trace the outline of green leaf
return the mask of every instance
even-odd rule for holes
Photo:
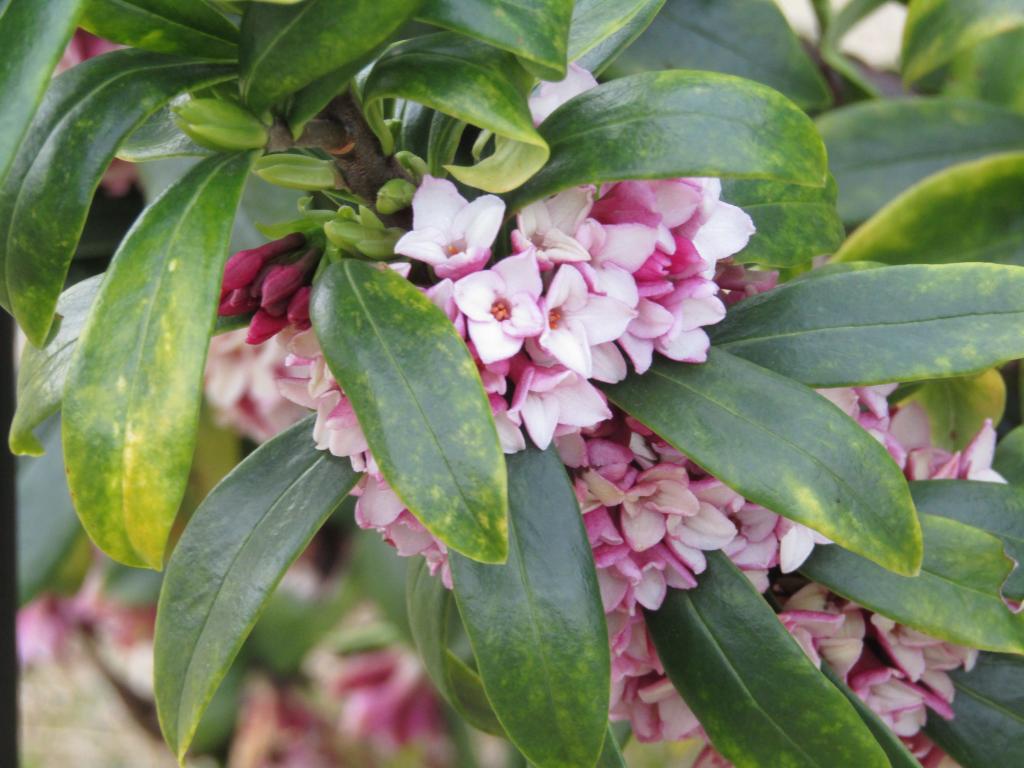
[[[835,541],[899,573],[916,574],[921,561],[921,534],[906,482],[884,447],[823,397],[790,380],[712,347],[706,363],[697,365],[658,359],[642,377],[634,374],[621,383],[603,387],[609,398],[707,471],[755,503],[816,530]]]
[[[1000,591],[1013,565],[1004,553],[1003,542],[987,532],[952,519],[922,513],[921,523],[924,534],[924,560],[920,575],[910,578],[893,573],[838,546],[819,546],[801,568],[802,573],[844,597],[921,632],[955,643],[985,650],[1024,653],[1024,614],[1013,614],[1000,597]]]
[[[245,12],[241,28],[240,87],[243,100],[256,112],[262,111],[317,80],[344,67],[356,71],[370,60],[377,50],[413,15],[421,0],[307,0],[301,4],[290,6],[262,3],[250,5]]]
[[[569,37],[568,54],[569,60],[598,75],[649,26],[664,5],[665,0],[577,0],[574,5]]]
[[[613,63],[609,71],[613,76],[665,69],[700,69],[735,75],[763,83],[784,94],[805,109],[818,109],[829,105],[831,97],[824,79],[773,0],[668,0],[655,20],[632,46]],[[745,30],[741,40],[736,37],[735,30]]]
[[[159,601],[154,642],[155,694],[162,731],[171,749],[183,759],[204,710],[282,576],[359,479],[348,461],[318,450],[312,440],[312,415],[261,446],[229,474],[197,509],[170,558]]]
[[[722,198],[732,204],[742,207],[753,219],[756,231],[746,247],[735,257],[736,261],[774,267],[793,267],[807,262],[820,255],[833,253],[841,244],[845,237],[845,231],[836,211],[836,182],[832,178],[824,188],[802,186],[781,182],[743,179],[728,179],[723,183]]]
[[[915,505],[921,512],[953,519],[988,532],[1002,540],[1006,554],[1018,563],[1024,563],[1024,490],[999,483],[956,480],[937,480],[910,483]],[[1019,602],[1024,600],[1024,570],[1017,566],[1001,589],[1004,597]]]
[[[43,455],[43,446],[33,434],[34,430],[48,418],[59,410],[70,363],[79,336],[102,280],[101,274],[74,285],[62,294],[57,305],[57,312],[60,317],[44,347],[25,346],[19,363],[17,385],[17,409],[10,426],[9,445],[12,454]]]
[[[989,369],[980,375],[928,382],[914,389],[910,395],[898,404],[916,403],[922,407],[928,416],[932,444],[951,451],[962,450],[975,437],[988,418],[997,425],[1002,418],[1006,403],[1006,388],[1003,378],[997,369]]]
[[[491,411],[471,355],[447,317],[410,283],[388,268],[350,260],[330,265],[314,287],[309,311],[328,365],[350,400],[381,472],[410,511],[436,536],[454,550],[484,562],[503,562],[507,555],[507,528],[506,469]]]
[[[4,105],[0,113],[0,183],[4,179],[53,73],[74,31],[83,0],[6,0],[0,7],[0,47],[4,52],[3,64],[0,68],[0,93],[4,93]],[[0,304],[6,305],[3,290],[0,286]]]
[[[1024,46],[1024,27],[985,40],[975,47],[961,53],[953,60],[943,91],[946,95],[961,98],[978,99],[1005,106],[1018,112],[1024,112],[1024,58],[1019,55]]]
[[[450,559],[456,601],[471,642],[483,684],[497,716],[514,744],[538,768],[594,765],[601,752],[607,729],[610,665],[607,628],[591,552],[576,496],[556,451],[530,448],[508,457],[509,491],[509,560],[504,566],[479,564],[453,553]]]
[[[4,268],[11,309],[31,342],[41,347],[47,337],[53,313],[94,194],[120,142],[178,92],[227,79],[230,71],[224,66],[195,62],[167,55],[123,49],[89,60],[55,79],[29,129],[29,133],[0,192],[0,268]]]
[[[453,597],[438,578],[432,577],[424,559],[409,566],[406,598],[409,621],[415,646],[436,689],[454,709],[474,727],[487,733],[504,736],[504,731],[494,714],[478,675],[449,650],[449,628],[452,622],[457,620],[457,614],[452,614]]]
[[[473,166],[447,166],[447,170],[463,183],[491,192],[505,192],[521,184],[542,166],[548,157],[548,146],[534,128],[525,94],[532,80],[512,55],[452,33],[439,33],[412,39],[392,46],[374,66],[364,86],[363,99],[366,104],[388,97],[418,102],[459,120],[493,132],[503,144],[494,154]]]
[[[630,179],[706,176],[769,179],[810,186],[825,186],[827,175],[824,147],[811,120],[783,96],[764,86],[727,75],[703,72],[670,71],[635,75],[606,83],[578,96],[557,110],[540,127],[540,133],[551,147],[551,158],[541,171],[509,197],[512,210],[566,188],[581,184]]]
[[[857,224],[867,219],[900,193],[930,175],[952,165],[981,158],[992,153],[1024,149],[1024,116],[1000,107],[977,102],[946,98],[911,98],[894,100],[872,100],[828,112],[816,121],[828,148],[829,164],[839,186],[838,212],[846,224]]]
[[[1001,440],[997,446],[992,467],[1011,483],[1016,486],[1024,485],[1024,426],[1018,426],[1012,430]]]
[[[535,0],[525,3],[514,0],[426,0],[417,15],[420,20],[481,41],[516,55],[544,80],[561,80],[566,74],[568,34],[573,8],[573,0]]]
[[[698,587],[691,590],[670,590],[660,610],[644,612],[650,633],[669,678],[691,708],[718,751],[739,768],[771,766],[831,768],[838,765],[878,768],[889,768],[884,753],[847,699],[817,670],[746,577],[721,552],[710,552]]]
[[[237,55],[238,29],[224,16],[203,0],[86,0],[81,22],[84,28],[100,37],[137,48],[164,53],[176,53],[216,59],[234,59]]]
[[[129,564],[161,569],[167,540],[186,487],[195,444],[205,358],[215,319],[219,287],[234,215],[252,159],[252,155],[219,155],[203,161],[147,208],[114,256],[72,359],[63,406],[64,451],[69,481],[78,514],[93,540],[113,559]]]
[[[117,158],[132,163],[141,163],[177,157],[206,156],[213,154],[212,150],[200,146],[180,130],[176,124],[172,110],[169,106],[160,109],[123,141],[117,151]]]
[[[594,768],[628,768],[613,730],[610,725],[607,729],[601,754]]]
[[[1024,356],[1024,339],[1019,330],[1024,314],[1024,268],[985,264],[951,264],[947,265],[911,265],[840,272],[791,283],[733,306],[723,322],[709,330],[714,345],[809,385],[822,387],[872,384],[950,377],[980,372],[999,363]]]
[[[836,688],[846,697],[878,743],[885,752],[891,768],[921,768],[920,764],[890,727],[851,690],[845,684],[823,660],[821,666],[821,671]]]
[[[972,671],[955,670],[949,673],[956,691],[952,705],[955,716],[950,722],[930,714],[926,727],[927,734],[964,768],[987,768],[1024,764],[1024,693],[1024,658],[998,654],[981,653]]]
[[[956,55],[991,37],[1024,26],[1024,7],[1019,0],[918,0],[910,5],[904,33],[902,71],[906,83],[914,83],[948,64]]]
[[[46,447],[47,451],[41,458],[19,459],[17,466],[17,581],[19,605],[24,605],[52,584],[70,558],[72,551],[84,536],[74,511],[64,475],[64,468],[61,455],[60,418],[54,417],[43,423],[39,430],[42,441],[39,448]]]
[[[893,264],[912,263],[946,263],[971,261],[1024,264],[1024,213],[1016,203],[1024,194],[1024,152],[996,155],[950,168],[927,178],[900,195],[854,232],[834,257],[840,261],[867,260]]]

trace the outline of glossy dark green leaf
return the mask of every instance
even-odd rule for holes
[[[669,678],[691,708],[718,751],[739,768],[786,766],[790,768],[833,768],[840,765],[868,768],[889,768],[886,756],[847,699],[817,670],[750,582],[721,552],[711,552],[697,588],[690,590],[670,590],[660,610],[645,613],[650,633]]]
[[[1004,106],[1019,112],[1024,112],[1024,57],[1020,56],[1020,51],[1024,49],[1024,26],[988,39],[957,56],[950,65],[949,74],[943,87],[943,93],[952,97],[977,99]]]
[[[787,284],[745,301],[731,309],[724,322],[710,329],[714,345],[811,386],[840,386],[932,379],[976,373],[1002,362],[1024,356],[1024,336],[1019,332],[1024,315],[1024,268],[986,264],[951,264],[947,265],[910,265],[841,272]]]
[[[414,642],[429,677],[440,694],[468,722],[480,730],[496,735],[504,735],[504,731],[497,719],[483,689],[479,676],[449,650],[449,628],[451,623],[458,620],[452,609],[454,602],[451,592],[444,587],[439,577],[432,577],[423,559],[409,567],[406,597],[409,622]]]
[[[82,64],[55,79],[29,129],[29,133],[0,192],[0,268],[4,268],[11,307],[28,338],[39,347],[45,342],[53,317],[53,313],[94,194],[120,142],[178,92],[228,78],[228,68],[146,51],[122,50],[100,56]]]
[[[0,93],[4,93],[4,106],[0,113],[0,183],[4,179],[56,66],[74,30],[83,0],[6,0],[0,7],[0,47],[4,52],[0,72]],[[0,286],[0,305],[5,292]]]
[[[392,46],[374,66],[363,87],[363,100],[368,104],[384,98],[398,98],[420,103],[459,120],[493,132],[503,144],[493,155],[472,166],[448,166],[447,170],[463,183],[492,192],[505,192],[518,186],[540,168],[548,158],[548,146],[534,128],[526,97],[532,79],[512,55],[452,33],[440,33],[416,38]]]
[[[813,109],[825,107],[832,101],[825,81],[773,0],[668,0],[657,18],[630,48],[611,65],[609,72],[614,76],[660,69],[700,69],[726,73],[761,82],[781,92],[803,107]],[[741,40],[736,38],[735,30],[745,30]]]
[[[668,71],[623,77],[581,94],[554,112],[540,127],[541,134],[551,147],[551,159],[529,182],[509,196],[512,209],[578,184],[628,179],[705,176],[771,179],[811,186],[825,186],[827,175],[824,147],[811,120],[786,98],[764,86],[727,75],[704,72]]]
[[[374,54],[416,11],[422,0],[307,0],[302,3],[290,6],[261,3],[250,4],[244,14],[241,31],[240,58],[241,75],[240,86],[243,99],[254,111],[262,111],[317,80],[343,67],[357,67],[368,62]]]
[[[591,550],[576,497],[556,450],[527,449],[508,457],[509,489],[509,559],[505,565],[483,565],[452,553],[450,559],[456,601],[471,642],[485,691],[512,742],[539,768],[593,765],[600,755],[607,729],[610,665],[607,629]]]
[[[952,451],[963,450],[982,428],[987,418],[997,425],[1001,420],[1006,406],[1006,385],[998,369],[990,369],[978,375],[926,382],[914,388],[908,397],[899,402],[900,406],[910,403],[915,403],[923,408],[928,418],[932,445]]]
[[[820,255],[833,253],[841,244],[845,237],[845,231],[836,211],[836,184],[831,178],[826,188],[810,187],[780,182],[742,179],[730,179],[723,182],[722,199],[745,210],[752,217],[756,231],[746,247],[735,257],[736,261],[774,267],[791,267],[805,263]]]
[[[601,754],[596,764],[595,768],[627,768],[627,766],[614,732],[611,726],[608,726]]]
[[[573,0],[537,0],[525,3],[514,0],[425,0],[418,16],[421,20],[482,41],[503,50],[513,53],[529,64],[543,80],[560,80],[565,77],[567,49],[570,20],[573,10]]]
[[[1012,484],[1018,486],[1024,486],[1024,426],[1018,426],[1012,430],[998,443],[992,467]]]
[[[952,704],[955,718],[947,722],[930,712],[926,727],[927,734],[964,768],[992,768],[996,766],[1015,766],[1024,764],[1024,659],[1017,656],[982,653],[972,671],[956,670],[949,673],[955,687],[955,696]]]
[[[924,2],[919,0],[910,5],[903,40],[902,70],[904,79],[909,83],[914,83],[946,65],[953,57],[986,39],[1013,29],[1024,27],[1024,7],[1019,0],[931,0]]]
[[[892,264],[915,263],[943,263],[973,261],[1024,264],[1024,212],[1017,203],[1024,195],[1024,152],[997,155],[952,167],[926,179],[900,195],[854,232],[835,256],[837,260],[869,260]]]
[[[1024,653],[1024,614],[1013,614],[1000,597],[1000,591],[1011,570],[1012,562],[1004,553],[1004,544],[1000,539],[978,528],[947,518],[923,514],[921,520],[924,536],[924,561],[919,575],[912,578],[898,575],[837,546],[819,546],[801,569],[804,574],[842,596],[918,631],[962,645],[987,650]]]
[[[165,739],[180,760],[186,752],[202,714],[281,577],[358,480],[348,461],[316,449],[312,436],[312,416],[259,447],[218,485],[190,520],[169,561],[158,608],[154,645],[156,702]]]
[[[20,458],[17,467],[17,583],[19,604],[23,605],[53,584],[76,546],[84,534],[75,514],[65,479],[61,450],[59,417],[53,417],[40,426],[41,448],[45,446],[46,454],[39,458]],[[87,553],[86,562],[91,559]]]
[[[569,37],[568,59],[595,74],[600,73],[649,26],[664,5],[666,0],[577,0],[574,5]]]
[[[1024,149],[1024,116],[1003,108],[978,102],[946,98],[912,98],[893,100],[872,100],[830,111],[816,121],[828,148],[829,164],[839,186],[838,210],[844,222],[854,224],[864,221],[904,190],[935,172],[956,164],[981,158],[988,154]]]
[[[64,451],[70,486],[77,511],[91,537],[113,560],[161,569],[167,540],[186,488],[195,445],[205,359],[215,319],[219,287],[235,213],[252,160],[252,155],[219,155],[202,162],[149,206],[121,245],[105,277],[71,363],[63,406]]]
[[[885,753],[889,761],[890,768],[921,768],[920,764],[890,727],[883,722],[876,713],[865,704],[831,669],[826,662],[822,661],[821,666],[821,671],[836,688],[846,697]]]
[[[919,512],[953,519],[988,532],[1002,540],[1006,554],[1018,563],[1024,563],[1024,491],[1016,487],[999,483],[958,480],[937,480],[911,483],[911,491]],[[1002,596],[1015,601],[1024,601],[1024,569],[1017,567],[1002,587]]]
[[[117,151],[117,158],[133,163],[140,163],[174,157],[205,156],[213,154],[212,150],[200,146],[178,128],[170,107],[162,107],[122,142]]]
[[[87,30],[105,39],[137,48],[164,53],[175,53],[219,59],[234,59],[237,55],[238,29],[223,15],[204,0],[86,0],[81,25]]]
[[[658,359],[644,376],[631,375],[622,383],[603,387],[609,398],[707,471],[755,503],[805,525],[899,573],[916,573],[921,561],[921,534],[906,483],[897,465],[877,441],[828,401],[797,383],[712,347],[707,363],[697,365]]]
[[[329,267],[315,285],[309,310],[328,365],[352,403],[370,447],[383,474],[407,507],[430,531],[454,550],[484,562],[503,562],[507,555],[506,469],[493,418],[472,357],[447,317],[409,282],[386,267],[346,259]]]
[[[44,348],[25,345],[18,367],[17,408],[10,427],[9,444],[11,452],[16,454],[39,455],[43,454],[43,446],[33,434],[34,430],[59,409],[69,366],[76,344],[100,285],[102,274],[76,284],[63,293],[58,301],[57,312],[60,317]]]

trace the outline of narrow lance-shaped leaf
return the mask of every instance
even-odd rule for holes
[[[1010,483],[1017,486],[1024,486],[1024,427],[1018,426],[1012,430],[998,443],[992,467],[998,472]]]
[[[599,74],[650,25],[664,5],[664,0],[578,0],[574,3],[569,38],[568,59],[595,74]]]
[[[988,262],[1024,265],[1024,212],[1017,203],[1024,197],[1024,151],[997,155],[955,166],[927,178],[897,197],[855,231],[834,257],[839,261],[867,260],[891,264],[921,263]]]
[[[19,362],[17,384],[17,408],[10,427],[9,446],[13,454],[42,455],[43,447],[33,434],[34,430],[60,408],[68,370],[78,338],[85,323],[103,277],[98,275],[76,284],[63,293],[58,301],[57,310],[60,318],[44,347],[25,346]]]
[[[456,601],[471,642],[483,685],[498,717],[515,746],[539,768],[593,765],[600,755],[607,730],[607,708],[610,680],[610,661],[606,623],[591,552],[576,497],[556,450],[527,449],[508,457],[509,485],[509,559],[505,565],[481,565],[453,553],[450,559]]]
[[[442,583],[439,577],[431,575],[425,561],[421,559],[409,567],[406,594],[406,608],[413,640],[429,677],[440,694],[465,720],[479,730],[504,737],[505,732],[495,716],[478,675],[449,649],[449,630],[453,620],[458,622],[457,613],[452,612],[454,601],[452,594]]]
[[[55,79],[41,106],[0,193],[0,262],[12,310],[31,342],[41,347],[47,336],[57,302],[95,191],[120,142],[149,116],[180,91],[225,80],[229,75],[227,67],[142,51],[121,50],[89,60]]]
[[[751,216],[755,226],[755,233],[745,248],[734,257],[736,261],[774,267],[790,267],[806,263],[817,256],[833,253],[845,239],[845,231],[836,211],[836,183],[831,177],[825,187],[811,187],[772,181],[737,179],[726,180],[723,185],[722,199],[742,208]]]
[[[755,503],[816,530],[835,541],[899,573],[916,574],[921,561],[921,534],[907,485],[899,469],[882,445],[826,399],[790,380],[712,347],[707,363],[697,365],[658,359],[647,373],[604,388],[609,398],[707,471]]]
[[[234,216],[252,160],[252,155],[219,155],[202,162],[164,193],[145,212],[122,243],[101,286],[72,361],[63,406],[64,451],[70,486],[79,516],[91,537],[109,556],[126,564],[162,568],[168,536],[186,487],[194,449],[201,397],[202,375]]]
[[[804,574],[842,596],[916,630],[960,645],[994,651],[1024,653],[1024,614],[1013,614],[999,594],[1012,568],[1012,562],[1004,553],[1004,543],[996,537],[982,530],[955,520],[925,514],[921,516],[925,556],[920,575],[911,579],[894,573],[837,546],[819,546],[801,569]]]
[[[4,179],[58,62],[75,28],[80,9],[84,0],[7,0],[0,8],[0,47],[4,52],[3,64],[0,68],[0,93],[4,93],[4,105],[0,113],[0,183]],[[0,304],[5,304],[2,299],[4,292],[0,286]]]
[[[413,15],[421,0],[307,0],[297,5],[253,3],[246,8],[242,23],[240,51],[240,89],[243,100],[256,112],[262,111],[321,78],[343,68],[358,68],[369,61],[373,54]]]
[[[983,102],[943,98],[874,99],[830,111],[818,118],[817,123],[828,150],[830,168],[839,185],[838,208],[844,223],[855,224],[864,221],[904,190],[935,172],[959,163],[978,159],[988,154],[1024,149],[1024,115]]]
[[[1024,6],[1017,0],[931,0],[925,3],[919,0],[910,5],[903,38],[902,72],[907,83],[914,83],[948,64],[953,57],[986,39],[1014,29],[1024,27]]]
[[[949,265],[912,265],[838,272],[789,283],[738,304],[709,334],[717,347],[812,386],[830,387],[932,379],[977,373],[1002,362],[1024,356],[1024,338],[1019,329],[1024,316],[1024,267],[982,264]]]
[[[823,77],[773,0],[668,0],[656,20],[608,69],[613,76],[658,69],[696,69],[727,73],[761,82],[784,94],[802,107],[812,109],[826,107],[832,99]],[[742,40],[737,39],[736,30],[743,30]]]
[[[140,49],[166,53],[175,53],[219,59],[234,59],[237,55],[238,29],[223,15],[204,0],[86,0],[81,23],[85,29],[103,38]]]
[[[1019,564],[1024,562],[1024,490],[1003,483],[955,480],[936,480],[911,483],[910,487],[917,507],[921,512],[953,519],[988,532],[1002,540],[1006,554]],[[1018,565],[1000,589],[1003,596],[1014,601],[1024,601],[1024,570]]]
[[[529,182],[509,196],[511,210],[575,185],[629,179],[703,176],[771,179],[809,186],[825,186],[827,175],[825,149],[810,119],[791,102],[768,87],[727,75],[704,72],[669,71],[634,75],[606,83],[580,95],[563,105],[541,124],[540,133],[551,147],[551,159]]]
[[[982,653],[971,671],[957,670],[949,673],[955,688],[953,704],[954,719],[947,721],[930,714],[926,727],[927,734],[964,768],[991,768],[995,766],[1014,766],[1024,764],[1024,683],[1024,660],[1018,656]]]
[[[280,579],[359,479],[348,461],[316,449],[312,436],[313,417],[308,417],[260,447],[229,474],[195,511],[170,559],[160,596],[154,642],[156,703],[164,736],[179,759],[186,753],[201,716]]]
[[[711,552],[699,586],[691,590],[670,590],[660,610],[645,613],[650,633],[668,676],[697,717],[716,748],[737,767],[785,766],[795,768],[832,768],[839,765],[888,768],[886,756],[847,699],[815,667],[746,577],[720,552]]]
[[[378,466],[403,503],[436,536],[454,550],[484,562],[503,562],[507,554],[506,468],[491,411],[472,357],[447,317],[413,285],[388,268],[348,259],[330,266],[315,285],[309,311],[328,365],[352,404]]]
[[[496,152],[473,166],[446,166],[447,171],[464,183],[491,192],[503,192],[520,185],[540,168],[548,158],[548,146],[534,128],[526,97],[532,79],[511,55],[452,33],[440,33],[416,38],[392,46],[374,66],[364,86],[363,98],[366,103],[389,97],[415,101],[462,121],[493,132],[497,138]]]
[[[573,6],[572,0],[536,0],[526,3],[509,0],[426,0],[417,15],[421,20],[487,43],[498,48],[515,54],[543,80],[560,80],[565,77],[568,35]]]

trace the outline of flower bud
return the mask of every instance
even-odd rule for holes
[[[222,293],[227,293],[250,285],[256,278],[267,262],[271,259],[302,247],[305,243],[305,236],[296,232],[256,248],[240,251],[229,258],[225,266],[222,287]]]
[[[404,209],[411,205],[412,199],[416,191],[415,185],[404,179],[392,179],[383,185],[378,192],[376,200],[377,211],[385,215],[394,213]]]
[[[230,151],[264,148],[269,138],[266,126],[247,110],[232,102],[209,98],[199,99],[191,99],[175,107],[175,120],[179,128],[198,144],[211,149]]]
[[[429,167],[425,161],[417,155],[407,150],[403,150],[396,153],[394,157],[401,167],[406,170],[417,184],[429,173]]]
[[[386,259],[394,256],[394,247],[398,240],[406,233],[398,228],[385,228],[374,226],[368,226],[360,222],[337,219],[327,223],[324,227],[325,234],[331,243],[350,252],[356,252],[373,259]]]
[[[251,312],[255,310],[259,307],[259,302],[257,298],[253,297],[249,291],[243,288],[239,288],[225,293],[222,298],[218,310],[218,316],[234,316]]]
[[[302,190],[315,190],[338,189],[344,186],[335,164],[331,161],[296,154],[282,153],[261,157],[254,165],[253,172],[262,179],[272,184],[286,188]]]
[[[310,323],[309,312],[309,306],[311,291],[311,286],[302,286],[294,295],[289,303],[286,315],[290,324],[294,325],[301,330],[308,328]]]
[[[260,306],[272,314],[277,315],[283,314],[288,302],[296,291],[305,283],[309,274],[319,259],[320,251],[316,249],[311,249],[298,260],[292,263],[274,265],[267,272],[261,284],[261,299]],[[283,303],[279,311],[274,311]]]
[[[261,309],[256,312],[250,323],[246,340],[247,344],[256,345],[261,344],[274,336],[288,325],[288,320],[284,315],[274,316]]]

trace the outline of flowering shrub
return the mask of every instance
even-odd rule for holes
[[[188,0],[15,0],[0,18],[0,39],[38,31],[38,42],[0,76],[11,103],[0,148],[0,302],[26,334],[10,447],[26,455],[57,448],[51,416],[60,411],[61,456],[36,460],[65,471],[77,518],[94,545],[122,565],[164,571],[153,634],[155,707],[166,744],[183,761],[219,688],[243,703],[232,753],[244,765],[335,765],[346,759],[334,736],[367,742],[366,764],[418,742],[425,765],[463,760],[455,717],[502,740],[539,768],[625,765],[623,733],[642,743],[699,740],[698,766],[985,766],[1023,761],[1019,686],[1024,679],[1021,453],[1017,404],[1005,402],[1023,352],[1024,270],[1020,264],[1024,129],[1012,89],[992,86],[1024,22],[1019,4],[911,0],[903,49],[905,86],[946,95],[887,102],[876,74],[842,52],[843,34],[879,3],[854,3],[834,16],[819,2],[819,68],[768,0],[482,3],[472,0]],[[235,671],[251,658],[292,672],[349,604],[324,597],[338,562],[389,614],[392,630],[313,675],[338,711],[327,715],[291,686],[251,681],[240,699]],[[126,165],[184,156],[194,160],[133,222],[103,274],[72,283],[96,188],[123,195],[136,181]],[[43,597],[21,612],[21,633],[36,650],[57,654],[72,628],[92,631],[108,605],[91,576],[78,598]],[[231,235],[251,176],[278,195],[301,192],[293,218],[257,216],[261,241]],[[69,578],[61,559],[84,540],[69,513],[22,592],[26,600]],[[357,569],[359,544],[372,535],[410,559],[399,610],[385,585],[399,562],[376,553]],[[750,61],[710,56],[704,22],[729,34],[758,29]],[[215,473],[203,461],[216,423],[260,445],[239,462],[223,449]],[[273,596],[307,583],[314,608],[274,625]],[[263,658],[268,635],[286,649]]]

